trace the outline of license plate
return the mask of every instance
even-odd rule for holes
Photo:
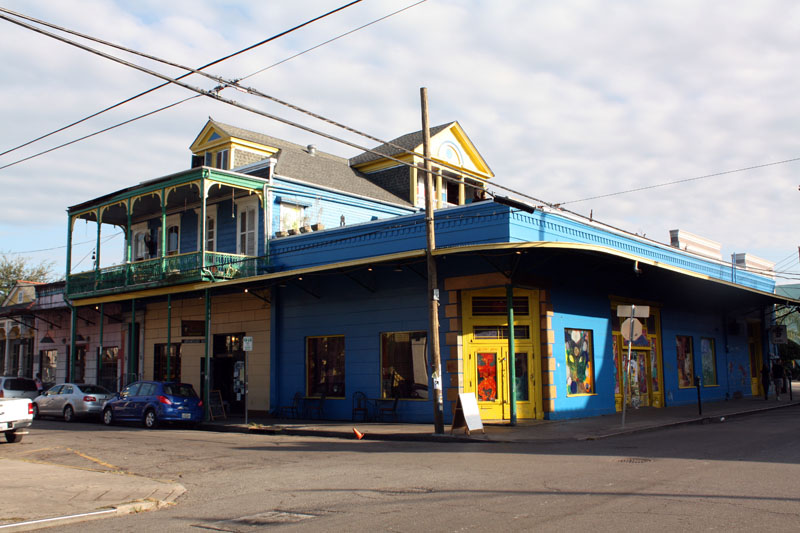
[[[190,419],[191,417],[191,413],[182,413],[182,418],[185,419]]]

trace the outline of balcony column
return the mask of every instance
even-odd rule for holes
[[[101,224],[102,208],[98,208],[97,213],[97,232],[95,254],[95,283],[99,282],[100,272],[100,254],[101,232]]]
[[[167,238],[166,217],[166,189],[162,187],[161,194],[161,251],[160,255],[161,261],[161,273],[162,277],[165,276],[166,270],[166,259],[165,261],[167,247],[167,243],[166,238]]]
[[[75,306],[70,306],[71,310],[70,344],[70,350],[67,381],[69,382],[74,380],[75,364],[75,343],[77,319],[77,310]]]
[[[132,226],[131,203],[131,199],[127,198],[127,216],[126,239],[126,247],[125,256],[126,265],[125,286],[129,285],[131,274],[131,268],[130,264],[132,259],[132,251],[133,247],[132,240]]]
[[[204,384],[204,396],[203,400],[204,404],[205,418],[207,422],[210,418],[210,411],[209,407],[210,399],[210,345],[211,339],[210,335],[211,319],[211,302],[209,290],[205,289],[204,293],[205,297],[205,354],[204,359],[205,363]]]
[[[68,233],[67,238],[66,261],[65,293],[65,295],[69,295],[70,291],[71,254],[72,242],[72,237],[73,217],[70,215],[68,218]]]
[[[200,234],[201,240],[201,256],[200,269],[201,277],[205,276],[204,271],[206,267],[206,249],[207,239],[206,200],[207,194],[205,176],[205,170],[201,181],[200,191],[201,193],[201,206],[200,213],[201,227]],[[215,231],[219,231],[218,230],[215,223]]]

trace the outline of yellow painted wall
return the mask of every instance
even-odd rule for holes
[[[267,303],[250,295],[238,293],[211,297],[211,340],[215,334],[243,333],[253,337],[253,351],[248,354],[248,409],[255,411],[269,411],[269,377],[270,311]],[[196,340],[204,337],[181,337],[181,320],[205,320],[205,298],[172,300],[171,343],[181,343],[181,380],[193,384],[196,390],[200,392],[200,377],[201,361],[205,356],[205,343],[183,342],[188,339]],[[145,315],[143,349],[144,379],[153,379],[153,366],[154,344],[167,343],[167,302],[149,303]]]

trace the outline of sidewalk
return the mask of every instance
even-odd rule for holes
[[[789,400],[787,395],[783,395],[781,400],[757,398],[747,398],[725,401],[703,403],[701,416],[697,404],[660,408],[627,409],[626,422],[622,427],[621,413],[578,419],[521,421],[515,426],[505,423],[484,423],[485,433],[473,431],[468,437],[462,427],[451,434],[450,426],[445,426],[445,435],[435,435],[433,424],[387,423],[341,421],[300,420],[268,418],[250,418],[246,425],[243,417],[234,417],[201,424],[200,429],[212,431],[356,439],[354,428],[365,435],[363,439],[440,442],[555,442],[567,440],[592,440],[689,424],[699,424],[724,421],[729,418],[754,414],[775,409],[800,405],[800,395],[795,395],[795,400]]]
[[[618,435],[657,430],[687,424],[717,423],[734,417],[750,415],[800,405],[800,394],[792,402],[785,395],[781,401],[749,398],[703,404],[703,415],[699,416],[697,405],[671,407],[632,409],[626,412],[626,425],[622,427],[620,414],[559,421],[526,421],[515,426],[490,423],[485,425],[485,434],[478,431],[467,437],[462,427],[451,435],[448,426],[444,435],[433,435],[433,424],[390,424],[341,421],[313,421],[270,419],[249,420],[247,425],[243,419],[220,420],[201,425],[200,429],[211,431],[355,439],[354,427],[365,434],[364,439],[437,442],[512,443],[538,443],[601,439]],[[0,486],[0,533],[11,531],[24,531],[122,514],[160,508],[173,503],[186,489],[181,485],[126,474],[122,472],[79,469],[15,459],[0,459],[0,467],[4,481]],[[60,497],[55,498],[49,487],[61,487]]]

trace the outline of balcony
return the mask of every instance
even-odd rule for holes
[[[195,282],[210,282],[243,278],[262,274],[266,272],[266,262],[264,258],[233,254],[213,252],[205,252],[205,263],[202,264],[202,252],[191,252],[159,258],[143,260],[75,274],[69,276],[68,298],[79,298],[102,295]]]

